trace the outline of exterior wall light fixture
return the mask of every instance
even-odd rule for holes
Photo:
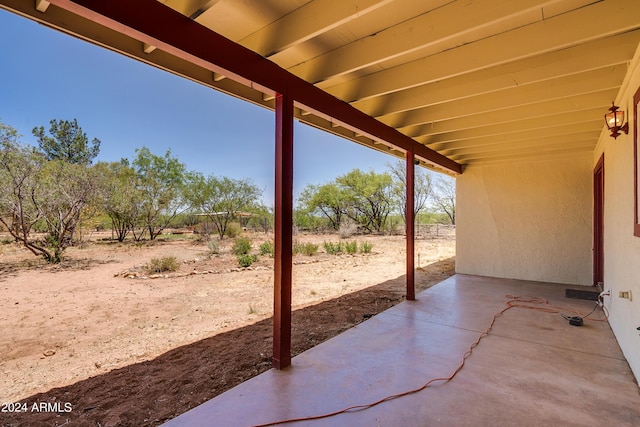
[[[623,125],[625,113],[624,110],[619,110],[619,107],[612,103],[612,105],[609,109],[609,113],[604,116],[607,127],[611,132],[610,136],[615,139],[623,132],[628,135],[629,127],[628,122]]]

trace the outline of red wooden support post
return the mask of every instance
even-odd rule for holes
[[[414,197],[414,178],[415,168],[413,151],[407,151],[406,156],[406,205],[405,209],[406,229],[406,252],[407,256],[406,263],[406,300],[415,300],[415,283],[414,264],[415,252]]]
[[[277,369],[283,369],[291,364],[291,306],[292,284],[292,231],[293,185],[293,99],[286,94],[276,94],[276,128],[275,181],[274,242],[274,319],[273,342],[273,367]]]

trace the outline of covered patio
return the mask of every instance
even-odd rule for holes
[[[491,278],[458,274],[417,295],[416,301],[406,301],[366,321],[354,328],[294,358],[291,367],[284,370],[272,370],[250,380],[167,423],[165,427],[219,425],[245,427],[330,413],[352,406],[365,404],[421,387],[431,378],[449,377],[461,362],[461,357],[489,325],[494,314],[505,308],[506,295],[520,296],[529,295],[547,299],[551,305],[587,313],[594,308],[594,301],[564,298],[567,286],[561,284]],[[582,327],[572,326],[559,314],[514,307],[498,317],[490,334],[481,340],[457,376],[451,382],[437,381],[424,390],[387,401],[368,409],[351,411],[323,419],[299,421],[287,425],[340,426],[424,426],[428,425],[463,426],[587,426],[598,425],[637,426],[640,422],[640,397],[633,375],[607,322],[587,321]],[[588,318],[604,318],[599,309]]]
[[[640,287],[640,174],[638,124],[640,113],[640,10],[637,0],[430,0],[250,0],[244,1],[206,0],[0,0],[2,7],[49,26],[275,111],[275,212],[274,347],[273,370],[226,393],[166,425],[249,425],[320,414],[374,401],[418,387],[431,378],[450,375],[469,346],[504,306],[506,294],[529,294],[587,313],[594,303],[563,298],[566,286],[597,286],[610,291],[605,301],[611,321],[573,327],[559,315],[515,308],[503,314],[454,380],[374,407],[316,421],[321,425],[640,425],[640,399],[634,377],[640,376],[639,313]],[[407,219],[412,217],[414,166],[419,165],[457,177],[457,239],[456,272],[460,274],[300,356],[290,366],[291,299],[292,191],[294,146],[293,119],[407,161]],[[627,113],[627,130],[611,138],[602,118],[613,102]],[[406,299],[413,298],[413,220],[407,221]]]

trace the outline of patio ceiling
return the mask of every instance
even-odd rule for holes
[[[603,115],[617,95],[640,39],[640,10],[637,0],[482,0],[161,0],[144,2],[149,12],[145,19],[154,20],[163,3],[181,14],[253,52],[418,143],[462,165],[496,163],[525,158],[547,158],[593,151],[603,127]],[[101,1],[33,0],[0,0],[1,6],[60,29],[254,103],[274,108],[274,89],[249,82],[224,69],[212,70],[129,32],[119,31],[117,26],[104,27],[76,14],[67,4],[80,3],[91,9]],[[359,122],[336,118],[326,111],[296,103],[295,115],[299,120],[393,155],[404,156],[403,148],[359,127]],[[449,172],[455,169],[448,163],[419,156],[423,164]]]

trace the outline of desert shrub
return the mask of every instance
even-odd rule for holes
[[[214,226],[211,222],[207,221],[205,221],[194,226],[196,234],[201,235],[204,239],[208,239],[210,234],[211,235],[216,231]]]
[[[342,252],[343,250],[343,246],[342,242],[335,242],[337,243],[329,242],[324,242],[323,245],[324,248],[327,253],[330,254],[334,255]]]
[[[373,246],[373,244],[369,242],[363,241],[360,245],[360,252],[365,253],[371,253]]]
[[[257,255],[253,254],[254,255],[245,254],[241,254],[237,256],[237,259],[239,266],[244,267],[248,267],[258,260],[258,259]]]
[[[234,238],[242,234],[243,230],[239,223],[233,222],[228,224],[224,234],[225,236],[230,238]]]
[[[145,271],[149,274],[167,272],[175,271],[179,268],[179,264],[175,256],[168,256],[167,257],[157,258],[152,258],[149,263],[145,265]]]
[[[317,254],[319,248],[318,244],[311,243],[307,243],[304,248],[304,252],[303,253],[308,256],[312,256],[316,254]]]
[[[15,241],[9,238],[0,238],[0,245],[8,245],[14,242]]]
[[[233,254],[238,255],[245,255],[249,253],[252,247],[252,241],[248,238],[243,237],[239,237],[235,239],[233,244],[232,249]]]
[[[219,242],[216,240],[210,240],[207,245],[207,246],[209,250],[209,255],[216,255],[220,253]]]
[[[301,243],[296,240],[293,244],[293,253],[297,255],[303,255],[312,256],[318,253],[318,245],[311,243]]]
[[[192,244],[198,246],[203,244],[207,245],[210,240],[210,236],[199,234],[195,234],[193,239],[191,240]]]
[[[340,237],[344,239],[352,236],[356,233],[357,229],[357,224],[354,222],[350,220],[345,220],[340,223],[339,232]]]
[[[317,244],[309,243],[302,244],[297,242],[294,246],[294,253],[299,254],[303,254],[307,256],[311,256],[315,255],[318,251],[319,246]]]
[[[358,246],[357,241],[351,241],[345,243],[345,249],[348,254],[355,254],[357,251]]]
[[[268,255],[272,257],[274,256],[274,242],[272,241],[266,241],[261,244],[259,248],[260,250],[260,255]]]
[[[168,233],[160,235],[155,239],[160,242],[181,241],[188,240],[195,241],[196,239],[193,234],[175,233]]]

